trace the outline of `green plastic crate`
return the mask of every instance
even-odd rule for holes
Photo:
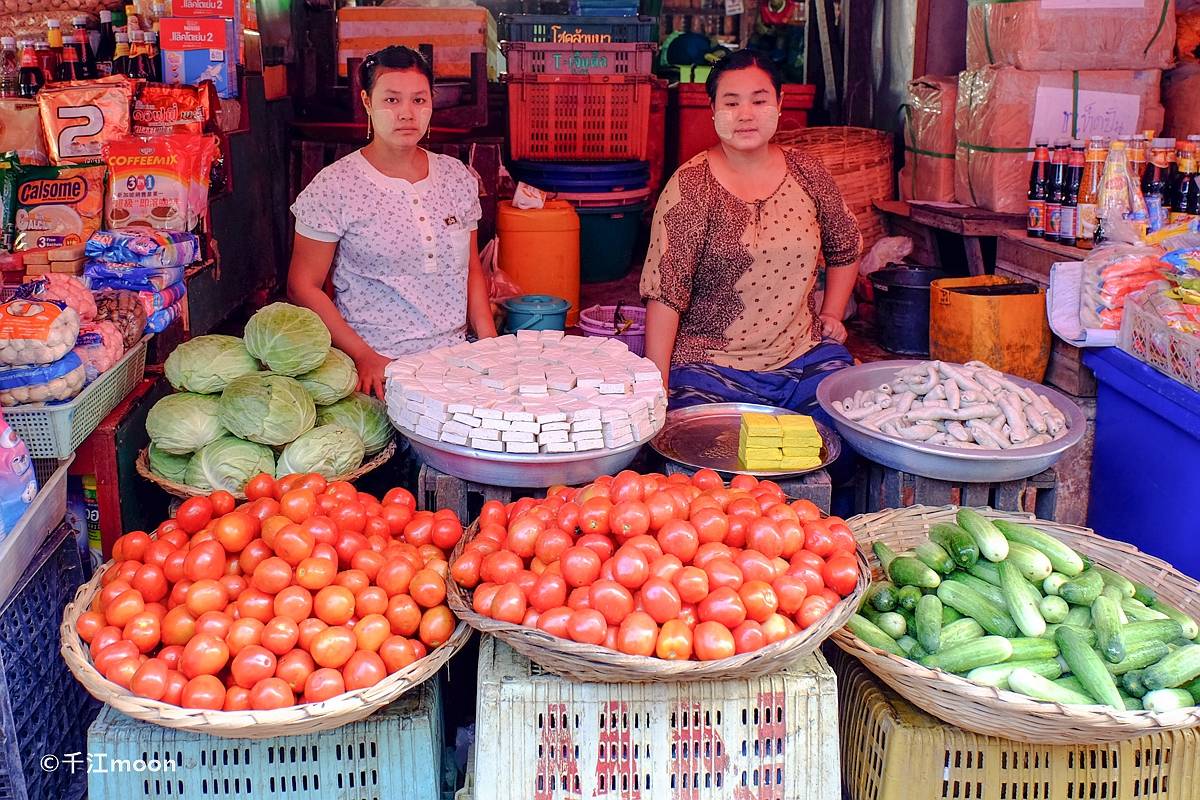
[[[88,778],[88,800],[133,800],[168,797],[183,800],[218,798],[269,798],[277,800],[418,800],[440,797],[443,732],[440,695],[436,676],[369,718],[325,732],[256,740],[215,737],[143,723],[106,706],[88,731],[88,750],[93,762]],[[97,754],[102,754],[107,772],[96,772]]]

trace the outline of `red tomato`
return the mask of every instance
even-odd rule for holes
[[[99,650],[93,657],[93,662],[97,670],[103,674],[107,673],[108,669],[118,662],[130,658],[135,658],[141,654],[134,642],[123,640],[117,640]],[[118,630],[117,635],[121,635]]]
[[[197,581],[205,578],[218,579],[225,574],[226,562],[226,552],[219,542],[211,540],[193,546],[187,553],[184,563],[184,572],[188,580]]]
[[[357,642],[351,630],[343,626],[331,626],[317,633],[310,644],[310,653],[315,663],[320,666],[337,669],[343,666],[350,658],[356,650]]]
[[[250,704],[252,709],[259,710],[268,710],[285,708],[295,704],[295,697],[289,684],[281,678],[271,676],[261,680],[250,689]]]
[[[572,587],[581,587],[591,585],[599,576],[601,565],[601,558],[593,551],[584,546],[575,545],[563,552],[559,562],[561,566],[562,574],[568,585]]]
[[[544,563],[548,564],[559,559],[564,551],[573,545],[574,541],[571,535],[561,527],[553,527],[540,532],[534,546],[534,555]]]
[[[791,635],[795,632],[795,627],[790,619],[780,614],[776,613],[767,619],[762,625],[762,630],[766,638],[767,644],[772,644]]]
[[[224,610],[229,601],[228,593],[225,587],[220,581],[211,579],[202,579],[195,582],[189,587],[185,605],[190,613],[198,617],[210,611],[219,611]]]
[[[188,611],[185,606],[179,606],[168,611],[160,624],[161,637],[164,644],[169,645],[186,645],[195,633],[195,619]]]
[[[656,623],[661,624],[671,619],[678,617],[682,606],[682,602],[679,590],[669,581],[659,578],[650,578],[640,587],[639,595],[643,609]]]
[[[391,624],[383,614],[370,614],[365,616],[354,625],[353,630],[357,642],[357,646],[360,651],[377,652],[385,641],[392,635]]]
[[[198,634],[189,641],[185,647],[180,660],[181,670],[190,680],[200,675],[215,675],[225,666],[229,659],[229,649],[223,639],[207,634]]]
[[[608,625],[619,625],[634,609],[634,599],[629,590],[619,583],[609,580],[598,580],[591,585],[589,592],[589,607],[598,611],[602,614]]]
[[[496,594],[499,589],[498,585],[490,583],[485,583],[478,586],[475,590],[472,597],[472,606],[476,613],[486,616],[490,616],[490,610]]]
[[[576,642],[598,645],[603,644],[606,636],[608,626],[604,616],[598,610],[587,608],[573,611],[567,621],[567,628],[569,637]]]
[[[691,481],[692,485],[702,490],[707,490],[724,486],[723,481],[718,473],[710,469],[705,468],[697,471],[692,477]]]
[[[820,509],[814,503],[805,499],[792,502],[790,506],[796,513],[798,518],[801,522],[818,519],[822,516]]]
[[[430,648],[435,648],[446,642],[453,633],[456,623],[455,619],[448,607],[442,605],[427,610],[423,613],[418,633],[418,640]]]
[[[391,633],[407,637],[411,636],[416,633],[419,628],[422,612],[417,603],[408,595],[401,594],[390,597],[385,615],[391,627]],[[492,586],[493,590],[488,598],[488,606],[489,612],[491,602],[498,587]],[[477,597],[482,588],[476,590]]]
[[[761,581],[750,581],[742,585],[738,593],[746,610],[747,619],[761,623],[775,613],[778,607],[778,599],[771,584]]]
[[[388,505],[394,504],[410,508],[415,508],[416,503],[415,498],[410,491],[402,487],[396,487],[391,489],[384,495],[383,504]]]
[[[417,656],[409,640],[400,635],[393,635],[388,638],[379,649],[379,654],[389,674],[404,668],[416,661]]]
[[[212,520],[214,512],[212,501],[207,497],[191,497],[184,501],[180,506],[175,516],[180,528],[189,534],[195,534],[204,528]],[[126,558],[136,558],[133,554],[126,553]]]
[[[261,473],[251,478],[245,487],[244,491],[248,499],[252,501],[262,498],[278,498],[274,477],[267,473]]]
[[[387,676],[388,671],[383,660],[377,653],[360,650],[352,655],[342,669],[346,690],[352,691],[373,686]]]
[[[707,597],[710,588],[708,574],[702,569],[692,566],[685,566],[672,578],[672,583],[677,590],[683,603],[698,603]]]
[[[205,634],[215,636],[223,640],[228,634],[234,620],[231,615],[221,611],[208,611],[196,619],[196,635]]]
[[[261,635],[261,645],[278,656],[285,654],[295,647],[299,639],[299,627],[294,621],[286,617],[278,616],[273,618],[265,625]]]
[[[677,572],[683,568],[683,563],[677,556],[670,554],[663,554],[651,560],[649,567],[650,571],[650,576],[665,579],[663,580],[671,581]]]
[[[131,619],[125,626],[123,630],[123,638],[134,643],[142,654],[148,653],[159,645],[161,641],[161,626],[159,618],[152,613],[144,611]]]
[[[414,574],[409,585],[409,594],[422,608],[432,608],[442,603],[446,596],[446,584],[444,579],[437,573],[430,569],[422,569]]]
[[[158,602],[168,597],[168,586],[162,568],[149,562],[139,567],[130,582],[131,587],[139,592],[145,602]]]
[[[612,559],[613,578],[623,586],[631,590],[638,589],[646,580],[649,576],[649,561],[642,551],[632,546],[624,545],[614,555]]]
[[[728,517],[728,531],[725,536],[724,543],[732,548],[742,548],[746,546],[746,539],[750,523],[754,518],[746,516],[740,516],[732,515]]]
[[[579,516],[579,528],[585,534],[591,533],[604,535],[610,533],[610,513],[613,508],[613,504],[608,498],[600,497],[594,497],[585,501],[581,506]]]
[[[777,597],[779,612],[787,615],[791,615],[798,611],[808,593],[807,585],[803,579],[794,575],[781,575],[774,580],[771,585]]]
[[[655,654],[658,658],[666,660],[687,660],[691,658],[693,647],[693,633],[691,628],[684,622],[680,620],[670,620],[663,624],[656,643]]]
[[[162,701],[174,705],[182,705],[182,692],[188,681],[186,677],[175,668],[169,668],[166,680],[165,692]]]
[[[450,570],[450,575],[457,584],[470,590],[479,584],[481,568],[483,556],[477,551],[468,550],[460,555],[452,564]]]
[[[490,615],[496,620],[519,625],[523,620],[527,609],[527,601],[524,593],[516,583],[505,583],[497,590],[490,607]]]
[[[824,617],[832,607],[827,598],[819,595],[812,595],[804,599],[800,611],[795,614],[796,622],[801,629],[806,629]]]
[[[141,593],[134,589],[127,589],[118,595],[106,605],[104,610],[106,622],[110,625],[122,628],[131,620],[145,610],[145,604]]]
[[[690,523],[682,520],[670,519],[661,526],[657,536],[657,541],[664,553],[675,555],[684,563],[690,562],[695,555],[700,544],[700,539],[697,529]]]
[[[761,513],[761,509],[758,503],[752,497],[742,496],[733,500],[729,505],[726,512],[731,516],[736,517],[741,516],[751,520],[759,517]]]
[[[761,517],[750,521],[746,536],[748,548],[757,551],[770,559],[780,556],[783,551],[783,537],[774,521],[766,517]]]
[[[231,555],[241,553],[258,532],[260,526],[257,519],[248,514],[241,511],[230,511],[216,521],[213,530],[215,539]]]
[[[709,595],[697,604],[697,614],[700,621],[717,621],[731,629],[736,627],[746,620],[746,608],[737,591],[729,587],[720,587],[712,590]]]
[[[181,691],[179,704],[184,707],[211,710],[222,710],[225,701],[226,691],[224,684],[215,675],[203,674],[195,677],[188,681]]]
[[[767,644],[767,639],[762,627],[758,622],[747,620],[732,631],[736,654],[752,652],[761,648]]]
[[[570,638],[568,624],[570,618],[574,610],[566,606],[558,606],[539,613],[537,628],[551,635],[561,638]]]
[[[462,524],[452,512],[446,511],[449,516],[439,517],[435,514],[435,519],[432,530],[432,543],[446,551],[452,550],[462,538],[463,532]]]
[[[828,560],[822,573],[822,578],[826,587],[843,597],[853,593],[859,577],[859,569],[857,560],[854,556],[842,553],[834,555]]]
[[[819,593],[825,588],[823,580],[819,572],[811,567],[806,565],[794,565],[788,569],[788,574],[800,580],[805,586],[806,594],[811,596]]]
[[[696,508],[694,503],[688,520],[697,532],[700,544],[724,541],[729,529],[729,521],[726,515],[720,509],[707,506]]]
[[[713,559],[704,564],[704,569],[708,576],[710,588],[728,587],[735,590],[739,588],[744,582],[744,577],[741,570],[730,559],[722,557]]]
[[[249,645],[232,658],[230,670],[235,683],[242,688],[250,689],[261,680],[275,675],[277,660],[275,654],[258,645]]]
[[[253,618],[265,623],[269,621],[274,615],[273,608],[273,596],[266,593],[254,587],[250,586],[239,594],[235,606],[240,618]]]
[[[518,572],[524,568],[521,558],[511,551],[505,550],[499,550],[485,557],[482,562],[480,575],[485,582],[496,583],[505,583],[511,581]]]
[[[559,528],[568,533],[573,535],[579,528],[579,513],[580,509],[578,503],[563,503],[562,508],[558,509],[558,513],[554,519]]]
[[[507,522],[507,515],[503,504],[495,500],[490,500],[485,502],[480,512],[478,520],[481,526],[489,524],[505,526]]]
[[[239,618],[233,622],[226,637],[226,642],[230,650],[231,655],[235,656],[247,646],[260,644],[263,630],[265,626],[260,620],[249,618]]]
[[[695,654],[700,661],[711,661],[731,657],[736,653],[736,647],[734,637],[729,628],[716,621],[707,621],[699,623],[693,632]]]
[[[82,614],[76,624],[76,632],[85,643],[89,643],[93,640],[95,636],[106,624],[104,615],[97,611],[87,611]]]
[[[830,517],[827,521],[828,530],[833,540],[833,552],[854,555],[856,548],[856,543],[852,532],[840,518]]]
[[[152,700],[162,700],[166,693],[167,687],[169,668],[164,662],[156,658],[151,658],[140,665],[134,674],[129,684],[130,690],[134,693]]]
[[[568,592],[568,586],[562,575],[544,572],[538,579],[528,596],[529,605],[538,612],[542,613],[552,608],[564,605],[566,601]]]
[[[321,668],[312,672],[305,681],[303,699],[305,703],[322,702],[345,692],[345,686],[343,676],[337,669],[327,668]]]
[[[322,588],[314,598],[314,607],[315,615],[323,621],[332,626],[344,625],[354,617],[355,609],[355,598],[353,592],[344,586],[335,585]]]
[[[808,520],[803,522],[803,527],[805,534],[805,549],[823,558],[827,557],[835,551],[835,543],[829,528],[827,520],[819,519],[817,520]]]
[[[634,536],[645,534],[650,530],[650,512],[646,505],[638,500],[619,502],[611,509],[609,517],[609,524],[611,532],[622,542]]]
[[[616,643],[616,649],[627,654],[643,656],[653,656],[655,651],[659,633],[658,625],[650,615],[644,612],[635,611],[630,614],[621,622],[617,632]]]
[[[744,550],[735,554],[733,561],[741,572],[745,581],[758,580],[770,583],[776,575],[775,561],[766,558],[763,554],[754,550]]]
[[[733,559],[734,555],[733,548],[723,543],[716,542],[712,543],[705,543],[701,545],[692,561],[693,565],[703,569],[712,560],[718,558]]]
[[[804,533],[800,522],[796,520],[777,520],[776,524],[782,538],[782,549],[781,556],[786,559],[790,558],[804,546]]]

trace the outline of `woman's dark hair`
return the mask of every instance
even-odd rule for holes
[[[751,49],[743,49],[735,52],[718,61],[710,72],[706,81],[706,91],[712,105],[716,103],[718,85],[722,76],[729,72],[753,68],[761,69],[768,75],[775,89],[777,98],[782,97],[783,77],[777,65],[763,52]]]
[[[393,45],[370,54],[359,64],[359,82],[363,90],[370,95],[374,87],[378,70],[416,70],[425,76],[432,91],[433,83],[433,70],[428,60],[418,51],[405,46]]]

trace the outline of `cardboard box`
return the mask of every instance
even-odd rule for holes
[[[418,7],[347,7],[338,11],[338,75],[347,76],[347,59],[364,57],[390,45],[403,45],[417,50],[422,44],[432,45],[435,77],[458,79],[470,77],[470,59],[473,52],[487,53],[489,79],[495,80],[498,67],[498,40],[495,20],[487,9],[479,6],[426,8]]]
[[[238,94],[236,67],[237,40],[234,20],[230,18],[191,18],[167,17],[160,20],[160,41],[163,81],[169,84],[194,84],[204,80],[212,80],[220,98],[235,98]]]
[[[954,173],[955,143],[955,114],[958,86],[958,77],[925,76],[908,83],[905,119],[905,165],[900,172],[899,181],[901,199],[946,202],[955,201]]]

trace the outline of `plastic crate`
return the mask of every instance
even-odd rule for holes
[[[1151,310],[1136,295],[1126,301],[1118,344],[1120,349],[1166,375],[1200,392],[1200,336],[1189,334],[1170,328],[1160,315]]]
[[[536,162],[524,161],[511,164],[511,171],[516,178],[546,191],[558,193],[609,193],[633,191],[646,188],[650,178],[651,163],[644,161],[561,163],[563,162]]]
[[[393,800],[441,797],[442,728],[439,683],[435,677],[371,717],[330,731],[259,740],[221,738],[167,728],[134,720],[106,706],[88,731],[87,748],[92,755],[102,754],[109,768],[106,773],[91,772],[88,777],[89,800],[130,800],[165,797],[192,800],[200,798],[286,798],[290,800]],[[115,769],[127,762],[144,770]]]
[[[713,800],[717,798],[769,800],[837,800],[840,796],[837,738],[837,692],[833,673],[818,653],[773,676],[748,680],[639,684],[579,683],[547,673],[490,636],[480,643],[473,793],[475,800],[557,800],[565,798],[619,797],[623,800]]]
[[[504,46],[508,74],[516,76],[536,74],[561,75],[651,75],[656,45],[648,42],[591,44],[559,43],[507,42]]]
[[[510,138],[512,159],[645,160],[653,78],[622,76],[538,76],[510,77],[508,85]]]
[[[659,35],[658,21],[652,16],[616,16],[594,17],[550,15],[512,14],[501,16],[502,38],[510,42],[601,44],[616,43],[645,42],[657,43]]]
[[[74,529],[63,523],[37,553],[0,612],[0,800],[55,800],[81,797],[85,787],[84,772],[63,766],[53,769],[44,768],[44,757],[66,758],[68,754],[86,751],[84,733],[98,706],[73,677],[59,653],[59,627],[64,607],[82,583],[83,573]]]
[[[68,467],[73,460],[73,456],[65,460],[35,460],[35,471],[38,478],[39,492],[13,529],[0,542],[0,605],[7,601],[18,581],[40,548],[63,520],[66,514],[67,482]]]
[[[576,209],[580,219],[580,275],[582,283],[597,283],[621,280],[632,270],[635,262],[640,263],[637,251],[644,202],[636,202],[632,204],[603,206],[579,205]]]
[[[104,418],[134,389],[144,376],[148,341],[150,337],[146,336],[133,347],[112,367],[83,389],[77,397],[67,403],[48,405],[29,405],[9,407],[3,410],[4,418],[26,443],[32,457],[66,459],[96,429]]]
[[[840,685],[841,751],[845,791],[852,800],[1088,800],[1178,800],[1197,797],[1197,769],[1200,764],[1200,730],[1171,731],[1104,745],[1036,745],[976,734],[948,725],[916,708],[878,682],[858,661],[831,647],[831,660]]]

